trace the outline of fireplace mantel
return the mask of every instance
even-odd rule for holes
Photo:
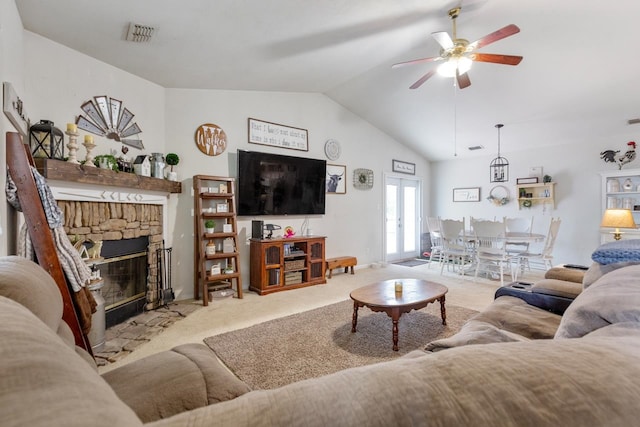
[[[96,167],[85,167],[82,165],[74,164],[59,160],[36,158],[34,160],[39,173],[46,178],[52,180],[90,184],[101,186],[106,186],[172,193],[182,193],[182,188],[181,183],[157,178],[139,176],[133,173],[117,172],[107,169],[103,169]]]

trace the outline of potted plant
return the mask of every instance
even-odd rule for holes
[[[215,221],[211,219],[209,219],[205,221],[204,226],[205,224],[206,233],[213,233],[214,231],[215,225]]]
[[[119,171],[118,166],[117,160],[114,155],[107,154],[99,155],[94,158],[94,164],[98,167],[104,169],[110,169],[117,172]]]
[[[180,159],[178,155],[174,153],[168,153],[165,158],[166,163],[170,166],[170,170],[171,171],[166,174],[167,179],[171,181],[177,181],[177,173],[173,171],[173,166],[175,166],[179,164]]]

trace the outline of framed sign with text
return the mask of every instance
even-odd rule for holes
[[[307,130],[249,118],[248,121],[248,142],[251,143],[304,151],[308,151],[308,132]]]
[[[403,173],[408,174],[415,175],[415,165],[416,164],[393,159],[395,160],[392,160],[392,168],[393,172]]]
[[[480,202],[480,187],[472,187],[470,188],[453,188],[453,202]]]

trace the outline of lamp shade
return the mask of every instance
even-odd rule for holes
[[[637,227],[632,214],[629,209],[606,209],[601,223],[601,227],[620,228],[635,228]]]
[[[629,209],[606,209],[601,223],[601,227],[605,227],[616,228],[612,233],[615,240],[621,240],[621,235],[620,228],[630,228],[632,229],[637,227],[634,220],[632,213]]]

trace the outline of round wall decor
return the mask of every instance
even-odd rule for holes
[[[353,184],[355,188],[360,189],[369,189],[373,187],[373,171],[370,169],[359,168],[354,170],[353,180]]]
[[[509,189],[502,185],[497,185],[492,188],[488,197],[486,198],[496,206],[501,206],[505,205],[509,203],[510,199]]]
[[[195,133],[195,142],[200,151],[209,156],[216,156],[223,153],[227,146],[227,137],[225,132],[218,126],[214,124],[207,124],[199,125]]]
[[[338,141],[333,139],[330,139],[326,141],[324,148],[325,154],[328,159],[333,161],[339,159],[341,152],[341,147]]]

